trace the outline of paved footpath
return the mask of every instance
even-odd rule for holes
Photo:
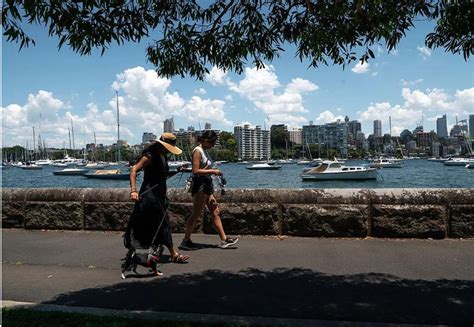
[[[192,240],[203,245],[200,250],[186,252],[192,256],[188,264],[168,264],[168,256],[162,256],[163,262],[160,268],[164,275],[160,277],[148,277],[145,268],[138,269],[144,274],[120,280],[120,260],[125,253],[122,243],[121,233],[103,232],[33,231],[2,229],[3,249],[2,268],[3,300],[68,306],[72,308],[84,307],[131,311],[162,312],[178,316],[187,315],[279,318],[283,321],[305,321],[348,322],[443,324],[474,324],[474,240],[419,240],[284,238],[247,236],[241,239],[237,249],[218,250],[216,235],[195,235]],[[176,234],[174,240],[179,243],[183,235]]]

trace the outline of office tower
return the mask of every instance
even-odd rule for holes
[[[374,134],[373,132],[374,137],[381,137],[382,135],[382,124],[380,120],[374,120]]]
[[[248,124],[243,125],[238,125],[234,127],[234,136],[236,140],[237,144],[237,150],[238,158],[244,160],[253,159],[266,160],[270,159],[271,155],[270,136],[270,131],[261,129],[261,126],[257,126],[253,128]]]
[[[142,136],[142,143],[148,143],[148,142],[156,140],[157,138],[155,134],[147,132],[144,132]]]
[[[206,121],[205,126],[205,128],[203,129],[208,130],[213,129],[211,127],[211,123],[207,123]]]
[[[436,121],[437,127],[437,133],[438,137],[443,138],[444,138],[448,137],[447,122],[446,114],[441,117],[442,118],[437,118],[437,123]]]
[[[169,119],[166,119],[164,122],[164,126],[163,131],[169,133],[173,133],[174,129],[174,122],[173,117]]]

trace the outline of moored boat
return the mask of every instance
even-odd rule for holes
[[[120,179],[124,180],[129,179],[130,175],[130,171],[124,172],[118,169],[114,169],[112,170],[98,170],[93,173],[87,173],[82,176],[84,176],[88,178],[99,179],[116,179],[114,180]]]
[[[28,170],[42,170],[43,168],[42,166],[34,164],[28,164],[20,166],[21,169]]]
[[[319,166],[315,167],[301,175],[303,181],[314,180],[360,180],[377,179],[377,169],[365,166],[346,166],[337,161],[323,161]]]
[[[389,158],[378,158],[380,159],[376,159],[371,163],[370,163],[369,167],[374,168],[401,168],[403,167],[403,163],[401,159]]]
[[[450,160],[446,160],[443,164],[447,166],[465,166],[468,164],[474,163],[474,159],[466,158],[451,158]]]
[[[87,169],[75,168],[65,168],[65,169],[57,171],[53,171],[53,174],[56,175],[66,175],[70,176],[73,175],[83,175],[89,171]]]
[[[251,170],[277,170],[282,168],[282,166],[281,165],[277,165],[273,163],[258,163],[250,166],[246,166],[245,168]]]

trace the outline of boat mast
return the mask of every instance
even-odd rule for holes
[[[69,141],[69,149],[72,149],[71,136],[71,131],[68,127]],[[66,153],[67,155],[67,150]]]
[[[119,114],[119,106],[118,91],[116,91],[117,112],[117,129],[118,133],[117,146],[117,163],[119,163],[121,159],[120,148],[119,142],[120,140],[120,131]]]
[[[33,132],[33,151],[32,155],[34,161],[35,159],[35,130],[34,126],[32,126]]]
[[[71,118],[71,123],[72,139],[73,153],[73,157],[76,158],[75,148],[75,144],[74,133],[73,121]]]

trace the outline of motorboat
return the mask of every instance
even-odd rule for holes
[[[443,164],[447,166],[465,166],[468,164],[474,163],[474,159],[466,158],[451,158],[450,160],[446,160]]]
[[[247,169],[252,170],[277,170],[282,168],[282,165],[277,165],[271,162],[267,162],[269,163],[258,163],[248,166],[244,167]]]
[[[472,163],[468,163],[465,167],[465,168],[470,169],[474,169],[474,162]]]
[[[108,164],[100,162],[101,163],[95,162],[90,162],[83,166],[87,169],[94,169],[98,170],[99,169],[103,169],[108,166]]]
[[[446,158],[434,157],[430,158],[428,158],[427,161],[436,162],[444,162],[451,159],[450,157]]]
[[[389,158],[380,158],[373,160],[374,161],[369,164],[369,167],[374,168],[401,168],[403,167],[403,163],[401,159]]]
[[[56,175],[69,175],[67,176],[74,175],[83,175],[89,171],[88,169],[80,168],[65,168],[65,169],[57,171],[53,171],[53,174]]]
[[[42,166],[34,164],[28,164],[20,166],[21,169],[28,170],[42,170],[43,168]]]
[[[119,169],[114,169],[110,170],[96,170],[96,171],[92,173],[90,172],[82,175],[88,178],[99,179],[113,179],[117,180],[118,179],[122,180],[126,180],[130,178],[130,171],[124,172],[123,172]]]
[[[68,165],[69,164],[59,162],[55,162],[51,164],[51,166],[56,167],[67,167]]]
[[[377,179],[377,169],[365,166],[346,166],[337,161],[323,161],[319,166],[315,167],[301,175],[303,181],[316,180],[360,180]]]
[[[187,161],[169,161],[168,164],[169,169],[174,170],[178,169],[178,168],[183,166],[187,166],[191,165],[191,162]]]
[[[41,160],[36,160],[35,163],[37,165],[52,165],[53,163],[53,161],[49,159],[39,159]]]

